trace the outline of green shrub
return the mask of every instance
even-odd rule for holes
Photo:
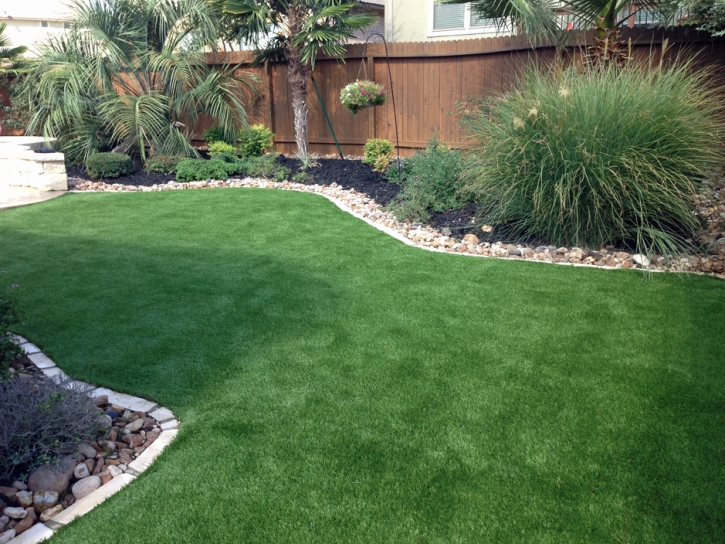
[[[461,192],[462,183],[461,178],[464,163],[460,152],[442,143],[434,136],[425,149],[402,161],[399,181],[397,168],[391,168],[387,175],[390,181],[401,184],[403,188],[390,206],[399,219],[425,221],[431,212],[437,212],[454,209],[459,209],[470,201],[470,196]]]
[[[708,71],[695,70],[691,63],[676,62],[669,67],[650,67],[632,63],[621,69],[606,67],[581,73],[529,70],[511,93],[481,102],[465,117],[465,124],[479,143],[465,176],[468,188],[474,193],[481,219],[513,237],[533,237],[554,244],[598,248],[608,244],[625,244],[642,253],[667,253],[683,251],[700,226],[695,210],[695,188],[723,158],[721,144],[722,111]]]
[[[221,154],[216,156],[211,160],[195,159],[185,159],[180,162],[177,168],[176,179],[179,182],[201,181],[209,179],[218,180],[226,180],[229,176],[241,174],[245,174],[247,171],[246,161],[242,160],[237,160],[236,157]]]
[[[239,135],[239,151],[242,157],[256,157],[274,149],[274,145],[273,141],[274,135],[271,131],[262,124],[250,126],[247,130],[242,130]]]
[[[375,138],[367,141],[364,148],[364,156],[362,162],[371,166],[377,171],[381,172],[385,172],[390,164],[392,155],[395,149],[393,143],[387,140]]]
[[[225,142],[226,140],[223,128],[217,125],[211,127],[204,132],[202,137],[205,142],[209,145],[215,142]]]
[[[291,170],[277,162],[274,156],[270,155],[263,155],[258,157],[251,157],[247,159],[247,174],[254,177],[260,177],[274,180],[275,181],[283,181],[289,179],[291,174]]]
[[[292,176],[291,181],[302,184],[307,183],[310,179],[310,177],[307,172],[303,171],[298,172]]]
[[[217,155],[222,154],[234,155],[236,151],[234,146],[222,141],[215,141],[209,144],[208,149],[209,155],[213,157],[213,156]]]
[[[90,156],[86,162],[86,168],[90,176],[94,179],[104,178],[102,179],[115,178],[133,173],[134,168],[131,158],[127,155],[119,153],[97,153]]]
[[[185,158],[181,156],[177,156],[159,155],[158,156],[154,156],[146,163],[145,170],[148,173],[170,174],[175,172],[180,161]]]

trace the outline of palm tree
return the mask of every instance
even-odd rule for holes
[[[17,75],[21,70],[19,57],[27,51],[27,47],[23,46],[11,47],[10,41],[5,34],[7,27],[7,23],[0,23],[0,75]]]
[[[295,119],[295,134],[299,157],[306,165],[309,160],[307,130],[307,81],[309,73],[313,69],[318,50],[324,54],[342,59],[345,52],[344,45],[354,32],[375,22],[374,14],[356,12],[357,0],[345,4],[340,0],[214,0],[236,20],[236,40],[253,44],[257,51],[256,64],[282,60],[287,66],[287,75],[292,93],[292,102]]]
[[[444,3],[459,4],[471,2],[471,8],[479,17],[498,19],[514,28],[521,28],[524,33],[559,38],[561,29],[556,12],[566,9],[585,25],[596,29],[596,49],[603,53],[617,50],[617,39],[618,31],[627,18],[641,10],[659,8],[662,4],[662,0],[490,0],[443,0]]]
[[[72,0],[73,25],[68,33],[49,38],[37,47],[39,59],[30,69],[23,85],[23,95],[35,111],[27,131],[41,131],[45,137],[57,137],[64,152],[74,160],[82,160],[97,150],[110,147],[115,151],[138,155],[145,161],[148,152],[192,156],[197,155],[189,141],[188,127],[204,113],[212,118],[230,139],[235,139],[237,130],[247,123],[240,90],[251,81],[246,77],[231,77],[229,68],[212,69],[207,65],[205,52],[215,47],[218,36],[217,19],[206,0]]]

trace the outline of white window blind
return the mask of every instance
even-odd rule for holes
[[[497,26],[501,24],[501,20],[494,18],[484,18],[478,15],[476,12],[472,11],[471,14],[471,27],[486,27]]]
[[[465,24],[465,4],[442,4],[435,1],[434,8],[434,23],[433,28],[435,30],[464,28]]]

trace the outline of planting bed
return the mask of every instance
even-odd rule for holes
[[[164,447],[174,438],[178,422],[172,412],[149,401],[71,380],[45,355],[33,344],[18,336],[16,341],[25,353],[10,366],[11,379],[32,380],[37,384],[45,380],[52,380],[64,387],[76,388],[91,395],[109,431],[105,437],[96,441],[81,442],[74,454],[63,456],[33,470],[23,479],[11,481],[0,481],[0,544],[27,544],[44,540],[56,530],[89,511],[126,485],[147,468]]]
[[[476,221],[474,207],[469,205],[461,209],[431,214],[428,225],[397,220],[393,214],[382,209],[401,191],[400,187],[358,160],[318,159],[319,167],[306,170],[308,178],[304,183],[276,182],[252,178],[183,183],[176,183],[173,175],[146,174],[142,172],[108,181],[113,183],[88,180],[80,170],[75,171],[77,177],[69,174],[69,189],[79,191],[151,191],[206,188],[211,187],[264,187],[297,190],[320,193],[349,205],[353,212],[400,235],[406,240],[423,247],[444,251],[500,258],[507,258],[614,268],[641,268],[653,270],[696,271],[725,276],[725,193],[722,189],[723,180],[710,184],[705,184],[699,198],[699,210],[707,225],[695,243],[702,248],[699,254],[672,260],[660,255],[648,256],[633,254],[629,248],[604,247],[591,249],[553,246],[538,240],[529,240],[512,243],[490,226],[482,226]],[[294,174],[300,171],[300,161],[280,155],[278,160]]]

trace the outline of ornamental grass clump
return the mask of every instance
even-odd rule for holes
[[[385,104],[386,92],[382,85],[376,84],[375,82],[367,80],[360,80],[348,85],[341,90],[340,98],[342,105],[354,115],[361,109]]]
[[[670,66],[629,63],[623,68],[610,66],[578,72],[528,69],[513,92],[483,101],[465,111],[464,122],[477,143],[465,174],[466,188],[474,195],[481,220],[512,238],[535,239],[554,244],[598,248],[608,244],[625,246],[642,253],[678,254],[689,249],[701,224],[695,212],[695,196],[698,185],[724,160],[721,147],[722,109],[708,70],[696,69],[692,62],[675,61]]]

